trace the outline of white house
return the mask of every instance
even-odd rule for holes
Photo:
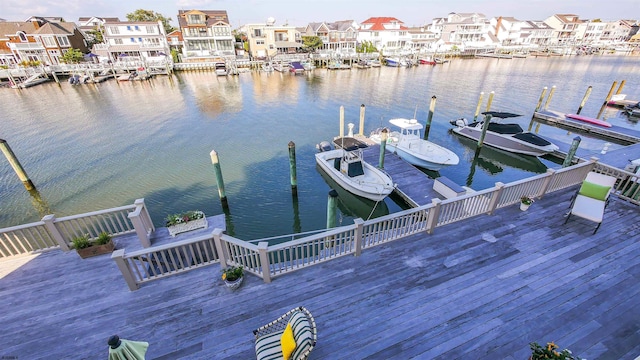
[[[178,14],[178,20],[182,37],[182,51],[183,61],[210,61],[216,58],[227,56],[235,56],[234,45],[235,41],[228,18],[227,12],[223,10],[180,10]]]
[[[409,51],[411,46],[411,36],[409,33],[409,28],[401,21],[393,17],[371,17],[361,23],[358,33],[358,42],[370,42],[380,51],[386,55],[403,53]]]
[[[104,43],[94,45],[93,52],[103,59],[114,61],[128,61],[132,60],[149,61],[162,61],[171,59],[165,31],[161,21],[155,22],[108,22],[104,24]]]

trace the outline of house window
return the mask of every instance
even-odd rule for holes
[[[138,40],[141,44],[143,42],[142,38],[138,38]]]
[[[257,40],[256,43],[256,45],[264,45],[265,43],[265,41],[263,40]]]
[[[135,26],[134,29],[137,31],[139,31],[139,26]]]
[[[121,39],[114,39],[114,43],[118,45],[122,45],[123,44],[123,40]]]
[[[201,15],[195,14],[190,14],[192,15],[188,15],[188,23],[193,24],[199,24],[204,23],[201,17]]]
[[[69,46],[70,44],[68,38],[65,36],[58,36],[57,39],[60,46]]]
[[[135,38],[130,38],[130,42],[133,43],[135,43]]]
[[[379,32],[373,32],[373,36],[375,37],[379,37]]]
[[[262,32],[262,30],[260,29],[254,29],[254,36],[257,37],[263,37]]]
[[[110,26],[109,28],[109,32],[112,34],[119,34],[119,28],[115,26]]]
[[[127,30],[130,31],[131,30],[131,26],[127,26]]]
[[[18,32],[17,34],[19,37],[22,43],[23,42],[27,42],[28,40],[26,34],[23,32]]]
[[[54,41],[53,37],[49,36],[44,36],[41,38],[43,45],[44,43],[45,47],[55,47],[56,45],[55,41]]]
[[[155,34],[155,27],[153,26],[146,26],[146,32],[149,34]]]

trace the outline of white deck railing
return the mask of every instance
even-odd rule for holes
[[[219,262],[222,268],[232,265],[244,267],[245,271],[260,277],[266,282],[270,282],[272,278],[347,255],[360,255],[362,250],[420,233],[431,233],[438,227],[483,214],[491,214],[497,209],[519,203],[522,196],[532,196],[538,198],[555,191],[578,185],[597,164],[593,160],[557,170],[550,170],[543,174],[506,184],[497,183],[495,187],[447,200],[434,199],[430,204],[369,220],[356,219],[353,224],[273,245],[263,240],[256,245],[224,234],[221,229],[216,229],[210,234],[157,248],[126,254],[124,250],[115,251],[113,256],[131,290],[137,289],[141,283],[183,272],[194,268]],[[215,254],[194,265],[182,263],[180,259],[195,257],[192,250],[186,251],[183,247],[194,244]],[[598,169],[627,178],[629,173],[617,172],[607,167],[602,167]],[[166,266],[155,266],[152,272],[148,259],[174,265]],[[175,251],[175,258],[171,258],[171,251]],[[140,260],[141,255],[148,260]]]
[[[96,239],[101,232],[106,232],[114,236],[129,234],[135,232],[144,247],[150,246],[149,236],[155,230],[149,214],[144,203],[144,199],[137,199],[134,204],[125,206],[76,215],[58,218],[53,215],[46,215],[41,221],[18,226],[0,229],[0,258],[59,248],[66,251],[70,250],[73,238],[79,236],[88,235],[90,239]]]

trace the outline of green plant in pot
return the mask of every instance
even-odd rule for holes
[[[229,288],[233,289],[237,289],[241,284],[243,280],[243,274],[244,270],[242,266],[232,266],[223,270],[222,279]]]
[[[544,360],[548,359],[557,360],[582,360],[580,357],[574,356],[570,350],[566,349],[558,352],[559,346],[552,342],[547,343],[545,347],[535,342],[531,342],[530,346],[532,353],[529,359],[532,360]]]
[[[72,246],[77,252],[81,258],[95,256],[112,252],[115,248],[110,234],[106,232],[102,232],[96,237],[94,241],[91,241],[88,234],[77,236],[72,239]]]

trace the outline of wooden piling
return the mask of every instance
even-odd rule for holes
[[[292,140],[288,144],[289,159],[290,171],[290,179],[292,195],[297,197],[297,178],[296,163],[295,144]]]
[[[616,96],[617,95],[621,94],[622,91],[626,82],[626,80],[622,80],[616,92]]]
[[[223,178],[219,161],[218,153],[213,149],[210,153],[211,160],[214,166],[214,170],[216,178],[217,186],[220,199],[222,203],[223,207],[227,207],[228,203],[225,191]]]
[[[573,140],[569,150],[563,162],[562,166],[563,168],[571,165],[572,161],[573,158],[582,139],[578,136],[576,136]]]
[[[585,105],[588,98],[589,97],[592,90],[592,86],[589,86],[587,90],[577,111],[576,114],[580,114],[581,111],[584,106]]]
[[[545,86],[542,91],[538,101],[537,105],[535,109],[535,112],[539,111],[545,96],[548,89],[546,86]]]
[[[59,77],[58,79],[57,75],[55,71],[52,71],[52,75],[54,79],[55,83],[56,82],[58,86],[62,86],[60,84]]]
[[[609,100],[610,100],[612,95],[613,95],[614,90],[617,84],[617,81],[614,81],[604,101],[604,104],[602,105],[606,105]]]
[[[328,192],[327,215],[327,229],[334,228],[336,227],[337,216],[337,200],[338,194],[336,190],[332,189]]]
[[[479,115],[482,102],[484,94],[484,92],[481,92],[479,97],[476,109],[474,115],[474,123],[477,119],[478,115]]]
[[[428,140],[429,133],[436,104],[436,100],[437,100],[436,96],[434,94],[431,99],[428,116],[427,121],[425,125],[425,128],[423,138],[424,140]]]
[[[18,176],[27,190],[30,191],[35,189],[35,186],[29,178],[26,172],[15,155],[11,149],[9,145],[4,139],[0,139],[0,149],[3,153]]]
[[[344,137],[344,106],[340,106],[340,129],[339,134],[341,138]]]
[[[385,127],[381,132],[380,150],[379,157],[379,166],[377,166],[381,169],[384,169],[384,161],[386,146],[387,141],[388,137],[388,131]]]
[[[486,112],[489,112],[491,107],[494,95],[495,94],[494,91],[491,91],[489,95],[488,101],[487,103]]]
[[[363,104],[362,103],[360,109],[359,128],[359,134],[360,136],[364,136],[364,130],[365,112],[365,105]]]
[[[484,119],[481,135],[477,143],[478,148],[481,148],[483,145],[484,140],[490,121],[492,117],[491,115],[487,114]]]
[[[544,106],[544,110],[547,110],[551,100],[555,91],[556,87],[557,86],[553,85],[550,91]]]

